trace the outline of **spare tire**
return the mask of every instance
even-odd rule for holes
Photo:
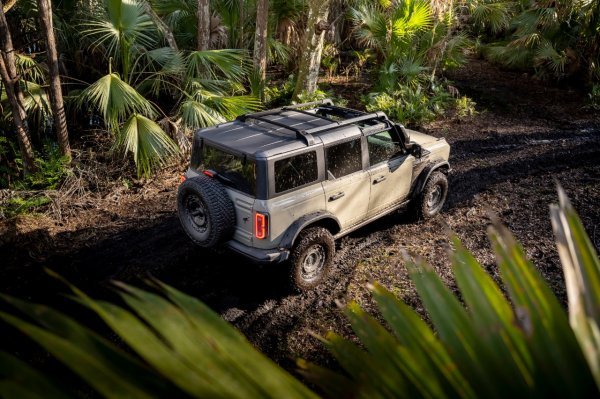
[[[213,247],[232,237],[235,225],[235,211],[233,203],[223,185],[215,179],[204,175],[200,175],[186,180],[179,186],[177,203],[179,218],[184,230],[194,243],[203,247]]]

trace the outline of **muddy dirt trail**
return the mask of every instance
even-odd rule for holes
[[[477,103],[478,115],[466,121],[445,120],[426,125],[423,130],[433,135],[446,137],[452,146],[449,200],[442,214],[428,222],[415,222],[402,213],[390,215],[340,240],[332,278],[316,291],[292,296],[281,283],[281,267],[259,268],[230,253],[205,250],[193,246],[181,229],[175,213],[176,177],[168,179],[151,195],[139,195],[121,199],[101,212],[83,209],[78,219],[50,227],[30,228],[23,234],[20,220],[3,221],[3,237],[0,243],[0,291],[46,303],[66,304],[57,293],[65,291],[64,287],[45,275],[43,267],[56,270],[83,288],[105,296],[111,278],[139,284],[143,278],[153,276],[203,300],[245,334],[256,347],[291,371],[294,367],[294,359],[299,356],[327,364],[331,361],[319,343],[307,332],[332,330],[350,335],[349,327],[335,302],[355,300],[368,309],[374,308],[365,284],[371,281],[379,281],[421,312],[421,307],[407,276],[401,250],[423,257],[431,263],[449,285],[454,286],[449,268],[447,227],[454,231],[492,275],[497,275],[486,232],[489,211],[498,215],[524,245],[528,255],[539,268],[559,297],[564,300],[564,283],[551,232],[548,205],[557,201],[555,181],[562,184],[579,212],[596,248],[600,246],[600,116],[585,106],[585,96],[565,89],[552,88],[521,74],[502,71],[476,60],[466,69],[455,73],[451,78],[461,94],[469,95]]]

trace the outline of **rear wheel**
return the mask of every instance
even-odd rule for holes
[[[306,291],[314,288],[327,278],[330,271],[335,251],[335,242],[330,232],[326,229],[322,227],[311,227],[301,232],[293,249],[291,254],[290,265],[290,273],[291,283],[294,289],[298,291]]]

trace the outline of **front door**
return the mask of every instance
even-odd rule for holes
[[[327,175],[327,180],[322,183],[325,191],[326,210],[338,218],[343,230],[367,218],[370,190],[370,177],[369,172],[363,170],[361,150],[361,138],[359,137],[348,141],[325,147],[325,156]]]
[[[370,191],[370,196],[368,213],[369,217],[373,216],[401,203],[408,195],[410,188],[414,158],[413,156],[406,153],[400,144],[395,132],[389,130],[385,130],[366,137],[369,157]]]

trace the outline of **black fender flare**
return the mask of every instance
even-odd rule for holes
[[[424,167],[417,178],[414,181],[411,188],[411,193],[410,198],[414,198],[420,194],[424,188],[427,181],[433,172],[441,168],[446,169],[447,173],[450,169],[449,161],[443,161],[435,163],[431,163]]]
[[[320,211],[302,216],[289,226],[282,238],[280,245],[281,248],[288,249],[292,248],[296,239],[302,230],[308,226],[316,222],[329,219],[336,225],[337,231],[332,231],[332,235],[334,235],[341,230],[341,226],[339,220],[332,214],[326,211]]]

